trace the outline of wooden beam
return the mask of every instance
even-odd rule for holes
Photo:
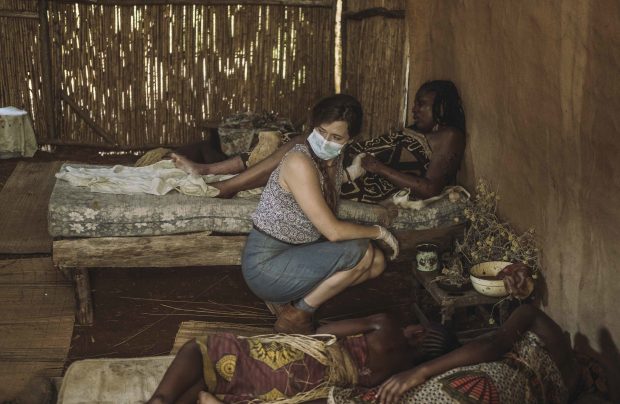
[[[52,139],[57,138],[56,128],[54,114],[54,99],[51,52],[50,48],[51,44],[48,19],[47,15],[48,9],[48,0],[39,0],[38,5],[39,28],[41,64],[42,68],[42,80],[43,98],[45,105],[45,119],[47,128],[47,132]]]
[[[379,16],[387,18],[404,19],[405,17],[405,10],[389,10],[383,7],[376,7],[354,12],[350,11],[344,12],[342,17],[344,21],[345,19],[356,20],[361,20],[365,19]]]
[[[53,257],[54,265],[61,267],[108,267],[121,268],[144,267],[177,267],[196,266],[241,265],[241,254],[248,236],[213,236],[202,233],[192,233],[194,234],[142,237],[112,237],[58,240],[53,242]]]
[[[39,19],[39,12],[18,11],[4,10],[0,10],[0,17],[19,18],[35,19]]]
[[[144,5],[234,5],[272,5],[287,6],[310,7],[317,7],[330,8],[334,5],[334,0],[51,0],[60,3],[77,3],[97,5],[127,6]]]
[[[116,146],[118,145],[116,141],[102,128],[89,116],[87,112],[82,109],[75,101],[71,99],[68,95],[61,91],[60,93],[62,100],[66,102],[74,111],[77,115],[81,117],[97,134],[108,142]]]

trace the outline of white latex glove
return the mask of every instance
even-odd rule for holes
[[[362,159],[367,153],[360,153],[353,159],[352,164],[348,167],[346,169],[349,175],[350,180],[353,181],[358,178],[364,175],[366,171],[362,166]]]
[[[385,242],[392,250],[393,254],[388,259],[393,260],[398,256],[399,252],[399,245],[398,241],[393,234],[388,231],[384,226],[374,225],[374,226],[379,228],[380,233],[376,240],[381,240]]]

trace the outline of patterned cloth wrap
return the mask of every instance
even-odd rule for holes
[[[268,401],[276,401],[280,403],[294,403],[326,397],[334,384],[345,387],[368,382],[369,373],[366,367],[367,347],[365,336],[361,334],[336,341],[334,336],[269,335],[252,337],[239,337],[225,332],[197,338],[202,353],[204,378],[209,392],[228,403],[242,403]]]
[[[343,166],[348,167],[355,156],[361,153],[371,154],[384,164],[402,173],[421,177],[425,176],[432,156],[432,152],[425,135],[408,128],[395,132],[365,141],[352,143],[347,149]],[[373,173],[367,173],[354,181],[343,184],[341,191],[342,198],[364,202],[377,203],[386,199],[399,191],[399,187],[377,174]],[[403,151],[408,151],[414,158],[403,160]]]
[[[401,131],[388,134],[364,141],[355,142],[344,149],[344,167],[351,165],[353,158],[361,153],[373,154],[378,160],[390,167],[402,173],[424,177],[429,166],[432,152],[425,136],[407,127]],[[352,182],[346,182],[342,184],[341,191],[342,198],[350,200],[373,203],[378,203],[388,198],[400,190],[399,187],[377,174],[367,173]],[[250,153],[242,153],[240,156],[247,168]],[[402,160],[404,149],[414,157],[410,160]],[[285,143],[291,139],[285,136],[281,143]]]
[[[483,403],[496,404],[559,403],[567,403],[568,393],[559,370],[549,355],[541,339],[534,333],[527,331],[503,360],[456,368],[435,377],[405,393],[398,403]],[[378,387],[368,390],[358,388],[348,389],[334,388],[330,394],[328,403],[334,404],[375,402]]]

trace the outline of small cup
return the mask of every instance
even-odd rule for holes
[[[437,270],[438,266],[438,246],[434,244],[430,243],[425,243],[417,245],[416,249],[416,253],[417,269],[423,272],[431,272]]]

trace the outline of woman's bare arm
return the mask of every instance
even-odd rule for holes
[[[284,162],[280,171],[280,185],[286,190],[290,191],[304,213],[322,235],[331,241],[347,240],[365,238],[376,239],[380,234],[379,228],[374,226],[366,226],[339,220],[331,210],[327,204],[322,193],[318,171],[310,158],[302,153],[290,153]]]

